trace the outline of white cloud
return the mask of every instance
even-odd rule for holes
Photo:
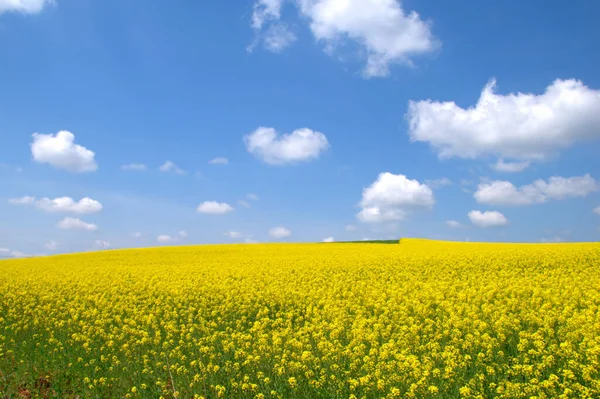
[[[570,197],[584,197],[599,189],[598,183],[588,174],[585,175],[566,178],[562,177],[551,177],[548,182],[546,182],[540,179],[535,181],[532,185],[542,192],[547,198],[554,199],[562,199]]]
[[[250,53],[261,41],[266,49],[276,53],[280,52],[291,44],[296,40],[295,34],[289,29],[288,25],[280,21],[281,15],[281,11],[283,0],[256,0],[254,6],[251,25],[255,32],[255,40],[246,48]]]
[[[277,227],[270,229],[269,234],[271,237],[278,238],[283,238],[288,237],[291,235],[291,231],[284,227]]]
[[[475,226],[482,227],[497,227],[506,225],[508,222],[507,218],[501,213],[497,211],[487,211],[483,212],[474,210],[470,212],[469,211],[468,216],[470,220]]]
[[[438,46],[432,35],[429,24],[423,21],[416,12],[405,12],[397,0],[297,0],[301,13],[310,20],[310,28],[317,41],[325,44],[326,51],[331,53],[346,41],[351,41],[361,46],[366,59],[366,64],[363,70],[363,76],[368,77],[388,76],[389,72],[389,67],[394,64],[411,64],[410,56],[435,50]]]
[[[45,248],[52,251],[57,249],[59,246],[60,245],[56,242],[54,241],[50,241],[44,245]]]
[[[416,12],[406,12],[397,0],[296,0],[292,2],[301,14],[302,20],[308,21],[310,29],[317,42],[323,44],[326,52],[331,55],[348,43],[358,45],[360,49],[359,54],[364,60],[363,76],[367,77],[388,76],[390,66],[397,64],[411,65],[411,56],[432,51],[439,46],[431,32],[430,25],[422,20]],[[250,46],[249,50],[253,49],[263,34],[266,47],[270,50],[277,52],[291,44],[296,38],[285,23],[281,22],[282,0],[256,0],[254,7],[252,26],[256,34],[255,42]]]
[[[197,212],[201,213],[210,214],[214,214],[219,215],[228,213],[234,211],[233,207],[226,203],[221,203],[214,201],[206,201],[202,203],[197,207]]]
[[[484,156],[495,156],[520,161],[536,161],[545,160],[557,154],[559,150],[567,148],[577,143],[600,138],[600,91],[589,89],[581,81],[557,79],[549,86],[543,94],[526,94],[522,93],[502,95],[494,93],[495,81],[491,81],[485,86],[475,107],[464,109],[452,102],[422,101],[410,101],[407,116],[409,123],[409,133],[411,141],[427,142],[438,151],[440,158],[457,157],[473,159]],[[503,168],[516,169],[525,165],[513,165]],[[503,161],[498,164],[502,168]]]
[[[600,215],[600,206],[596,208],[592,211],[595,213],[599,215]]]
[[[251,206],[247,201],[241,200],[237,200],[238,204],[246,208],[251,208]]]
[[[106,249],[110,247],[111,247],[111,243],[107,241],[103,240],[96,240],[95,242],[95,246],[102,249]]]
[[[158,168],[162,172],[173,172],[180,175],[184,175],[187,173],[186,171],[181,169],[174,163],[170,161],[166,161],[166,162]]]
[[[189,237],[188,236],[188,235],[186,231],[182,230],[180,231],[179,231],[178,235],[183,238]]]
[[[168,235],[160,235],[157,237],[157,241],[161,243],[167,243],[175,241],[176,240],[172,237]]]
[[[230,231],[226,233],[225,234],[225,235],[232,239],[238,239],[243,237],[242,233],[235,231]]]
[[[134,163],[130,163],[132,164],[122,165],[121,168],[122,170],[139,171],[145,171],[147,170],[147,166],[144,164]]]
[[[25,197],[17,198],[13,198],[8,200],[9,204],[16,205],[30,205],[34,203],[35,201],[35,197],[29,196],[23,196]]]
[[[94,158],[96,153],[80,145],[74,143],[75,137],[70,131],[59,131],[56,135],[35,133],[32,136],[31,150],[33,158],[36,162],[49,164],[59,169],[63,169],[73,173],[77,173],[92,172],[97,170],[97,165]]]
[[[218,157],[209,161],[209,164],[220,164],[225,165],[229,163],[229,160],[226,158],[222,157]]]
[[[55,199],[43,198],[36,202],[36,207],[47,212],[68,212],[80,214],[88,214],[100,212],[103,208],[100,202],[97,201],[88,197],[83,198],[77,202],[69,197],[60,197]]]
[[[262,28],[265,22],[272,20],[279,20],[281,15],[281,11],[283,0],[257,0],[254,5],[253,9],[252,22],[252,27],[258,30]]]
[[[335,239],[333,237],[330,237],[323,239],[323,243],[324,242],[328,243],[335,242]]]
[[[555,176],[549,178],[547,182],[543,180],[539,179],[530,184],[518,188],[508,181],[496,181],[480,184],[474,196],[477,202],[494,205],[516,206],[521,205],[527,205],[546,202],[552,199],[557,200],[572,197],[584,197],[599,189],[597,182],[588,173],[587,175],[567,178]]]
[[[448,220],[447,222],[446,220],[446,225],[453,228],[458,228],[462,227],[461,223],[457,222],[459,221],[452,220]]]
[[[292,44],[297,38],[287,25],[283,23],[278,23],[270,26],[266,31],[263,38],[264,45],[266,49],[274,53],[279,53]]]
[[[29,257],[29,255],[25,254],[25,253],[7,248],[0,248],[0,258],[4,258],[9,257],[18,258]]]
[[[246,238],[244,241],[245,243],[250,244],[256,244],[260,242],[251,238]]]
[[[79,201],[75,201],[69,197],[60,197],[53,199],[47,198],[47,197],[36,200],[35,197],[26,196],[21,198],[11,199],[8,202],[14,205],[35,205],[35,207],[43,211],[51,213],[67,213],[88,214],[100,212],[103,208],[101,203],[88,197],[83,198]]]
[[[425,184],[431,188],[434,189],[450,185],[452,185],[452,181],[448,178],[444,177],[443,178],[430,180],[425,180]]]
[[[355,226],[353,225],[347,225],[345,229],[347,230],[345,231],[353,232],[359,229]]]
[[[252,133],[245,136],[244,139],[248,152],[252,154],[266,163],[274,165],[279,165],[311,160],[316,158],[330,146],[324,134],[307,128],[297,129],[290,134],[278,135],[274,128],[260,127]]]
[[[511,173],[515,173],[523,171],[531,165],[531,161],[513,162],[506,162],[502,159],[499,159],[495,164],[491,165],[492,169],[493,169],[499,172]]]
[[[97,225],[90,223],[85,222],[77,218],[66,217],[57,224],[57,227],[61,229],[68,230],[94,231],[98,229]]]
[[[47,5],[54,4],[54,0],[0,0],[0,14],[7,12],[18,12],[32,14],[41,12],[43,8]]]
[[[396,175],[386,172],[379,175],[377,180],[370,186],[364,189],[360,205],[362,209],[357,215],[358,219],[363,222],[379,222],[403,220],[411,212],[416,209],[431,208],[435,202],[432,190],[426,184],[422,184],[415,180],[410,180],[404,175]]]
[[[254,201],[258,201],[259,199],[259,197],[255,194],[247,194],[247,198],[252,200]]]
[[[131,239],[132,238],[134,238],[138,239],[142,237],[142,233],[140,232],[134,232],[130,234]]]

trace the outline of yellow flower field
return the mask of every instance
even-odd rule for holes
[[[11,398],[401,398],[600,398],[600,244],[473,244],[404,240],[398,245],[362,244],[275,244],[174,247],[112,251],[0,262],[0,398]]]

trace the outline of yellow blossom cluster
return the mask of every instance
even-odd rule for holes
[[[403,239],[399,245],[361,244],[295,244],[221,245],[120,250],[0,262],[0,397],[113,398],[491,398],[600,398],[600,244],[472,244]]]

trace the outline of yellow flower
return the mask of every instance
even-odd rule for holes
[[[600,281],[600,243],[547,245],[457,243],[404,239],[400,245],[354,244],[270,244],[155,248],[0,261],[0,370],[16,368],[24,370],[63,370],[65,377],[45,376],[55,391],[75,390],[83,397],[119,397],[156,396],[185,398],[218,397],[288,398],[292,388],[299,396],[316,397],[326,395],[352,398],[435,397],[460,387],[460,397],[507,399],[511,398],[600,397],[600,386],[596,383],[600,368],[597,311],[600,293],[594,282]],[[23,385],[35,387],[41,375],[24,376]],[[8,396],[18,396],[17,386],[9,386]],[[68,379],[73,386],[59,386]]]

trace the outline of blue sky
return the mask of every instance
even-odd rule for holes
[[[338,0],[264,0],[240,2],[161,2],[98,0],[0,0],[0,256],[34,255],[110,248],[201,243],[383,239],[413,236],[470,241],[597,241],[600,236],[600,161],[600,95],[599,2],[517,1],[481,2]]]

